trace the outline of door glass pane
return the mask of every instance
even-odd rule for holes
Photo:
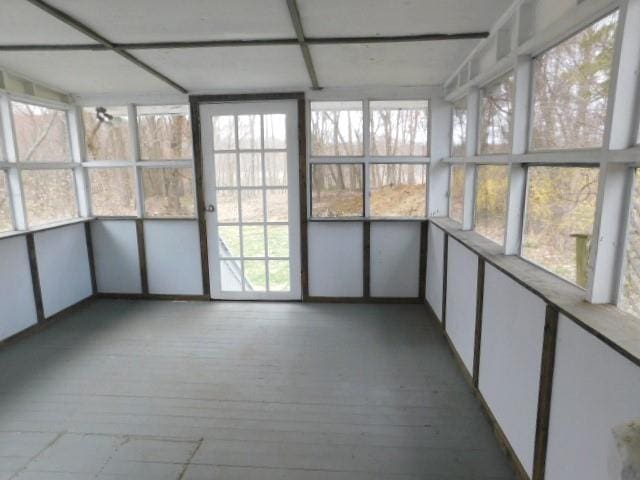
[[[262,186],[262,176],[261,153],[257,152],[258,153],[240,153],[240,164],[241,186]]]
[[[221,290],[228,292],[237,292],[242,291],[242,277],[241,262],[238,260],[225,260],[220,262],[221,270],[220,274],[221,278]]]
[[[262,224],[257,226],[251,225],[251,226],[242,226],[243,256],[246,257],[265,257],[265,249],[264,228]]]
[[[235,149],[235,130],[234,115],[225,115],[223,116],[216,116],[212,117],[213,129],[214,150],[231,150]]]
[[[269,263],[269,291],[286,291],[290,290],[290,275],[289,260],[271,260]]]
[[[260,115],[238,115],[238,131],[239,149],[246,149],[253,150],[261,148],[261,134]]]
[[[266,186],[287,186],[287,152],[265,152],[264,157],[265,164]]]
[[[239,221],[238,212],[238,192],[235,190],[219,190],[217,193],[217,218],[219,222],[228,223],[234,223]]]
[[[263,119],[264,125],[264,149],[286,149],[286,114],[270,114],[268,115],[264,115]]]
[[[245,290],[250,291],[266,291],[266,266],[264,260],[244,260],[245,278]]]
[[[250,190],[243,190],[241,194],[242,208],[242,222],[264,222],[263,197],[263,189],[252,189]]]
[[[219,153],[214,156],[216,183],[217,187],[233,187],[237,186],[237,178],[236,153]]]
[[[267,227],[268,247],[268,255],[271,257],[289,257],[289,229],[287,225],[270,225]]]
[[[239,227],[235,225],[231,226],[219,226],[218,230],[219,242],[219,251],[221,257],[240,257],[240,242]]]

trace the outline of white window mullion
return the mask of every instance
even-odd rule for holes
[[[475,156],[477,152],[479,121],[479,113],[480,91],[478,88],[471,88],[468,93],[467,100],[467,128],[466,157],[470,158]],[[475,189],[476,167],[472,164],[465,164],[464,196],[463,221],[462,227],[465,231],[473,229],[474,217]]]
[[[364,162],[362,179],[364,192],[364,218],[369,218],[371,210],[371,186],[369,181],[371,153],[371,136],[370,138],[371,128],[370,103],[368,99],[362,99],[363,111],[363,158]]]
[[[142,170],[140,164],[141,160],[140,157],[139,134],[138,130],[137,111],[135,105],[129,104],[128,107],[129,128],[130,140],[130,155],[134,162],[134,179],[136,190],[136,198],[137,216],[140,218],[144,217],[144,198],[143,191]]]
[[[28,225],[23,192],[19,170],[16,168],[18,159],[17,145],[14,133],[14,124],[9,97],[5,95],[0,95],[0,114],[6,153],[8,163],[14,165],[7,170],[7,175],[9,191],[10,195],[14,226],[16,230],[26,230]]]
[[[84,147],[84,132],[82,118],[82,109],[79,107],[75,107],[68,111],[68,119],[70,140],[72,159],[74,166],[74,176],[77,198],[78,210],[80,217],[89,217],[91,214],[91,210],[89,186],[88,175],[87,171],[82,165],[86,151]]]

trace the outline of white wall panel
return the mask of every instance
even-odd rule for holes
[[[199,295],[203,294],[201,258],[198,225],[197,221],[191,220],[144,220],[144,232],[149,290],[151,294]]]
[[[415,298],[419,296],[420,222],[372,222],[370,229],[370,295],[376,297],[402,297]]]
[[[105,293],[141,293],[141,284],[137,237],[135,220],[97,220],[91,224],[94,259],[98,292]]]
[[[480,357],[479,388],[493,413],[527,472],[531,475],[532,469],[536,422],[539,381],[546,307],[544,301],[487,263],[485,273],[483,313],[483,326]]]
[[[440,320],[442,316],[443,279],[444,265],[444,245],[445,237],[444,233],[440,228],[436,227],[429,223],[428,232],[427,269],[426,278],[426,300]]]
[[[450,238],[448,248],[447,287],[447,309],[446,330],[469,373],[473,373],[473,366],[475,335],[478,263],[477,255],[452,238]]]
[[[311,296],[348,297],[361,297],[363,293],[363,223],[332,223],[310,222],[308,231],[309,251],[309,292]]]
[[[34,238],[45,318],[50,316],[92,295],[91,278],[84,225],[80,223],[73,225],[35,233]]]
[[[0,341],[38,322],[34,299],[30,268],[25,235],[0,240]]]
[[[600,480],[609,478],[607,471],[607,457],[612,444],[612,428],[640,418],[640,369],[607,345],[561,314],[559,320],[551,409],[546,474],[546,480],[563,480],[571,478],[583,480]]]

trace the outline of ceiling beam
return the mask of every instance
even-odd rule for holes
[[[188,92],[185,88],[137,58],[121,47],[108,40],[78,20],[64,12],[48,4],[41,0],[25,0],[44,11],[73,28],[91,38],[103,46],[105,50],[110,50],[124,58],[182,93],[187,94]]]
[[[469,32],[465,33],[444,34],[433,33],[410,35],[388,36],[321,37],[305,37],[307,45],[373,44],[446,41],[456,40],[483,39],[489,37],[489,32]],[[262,39],[220,40],[176,41],[123,43],[112,43],[114,47],[126,50],[148,50],[206,48],[233,47],[262,46],[275,46],[298,45],[297,38],[266,38]],[[22,45],[0,45],[0,51],[98,51],[111,50],[111,48],[101,44],[24,44]]]
[[[287,4],[291,19],[304,60],[312,84],[312,88],[315,90],[321,89],[318,80],[316,71],[312,59],[309,47],[305,38],[302,22],[298,7],[296,0],[287,0]]]

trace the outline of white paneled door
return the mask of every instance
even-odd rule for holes
[[[300,236],[297,118],[297,101],[271,101],[265,102],[207,104],[200,107],[204,169],[204,189],[212,298],[217,299],[254,300],[288,300],[301,298]]]

